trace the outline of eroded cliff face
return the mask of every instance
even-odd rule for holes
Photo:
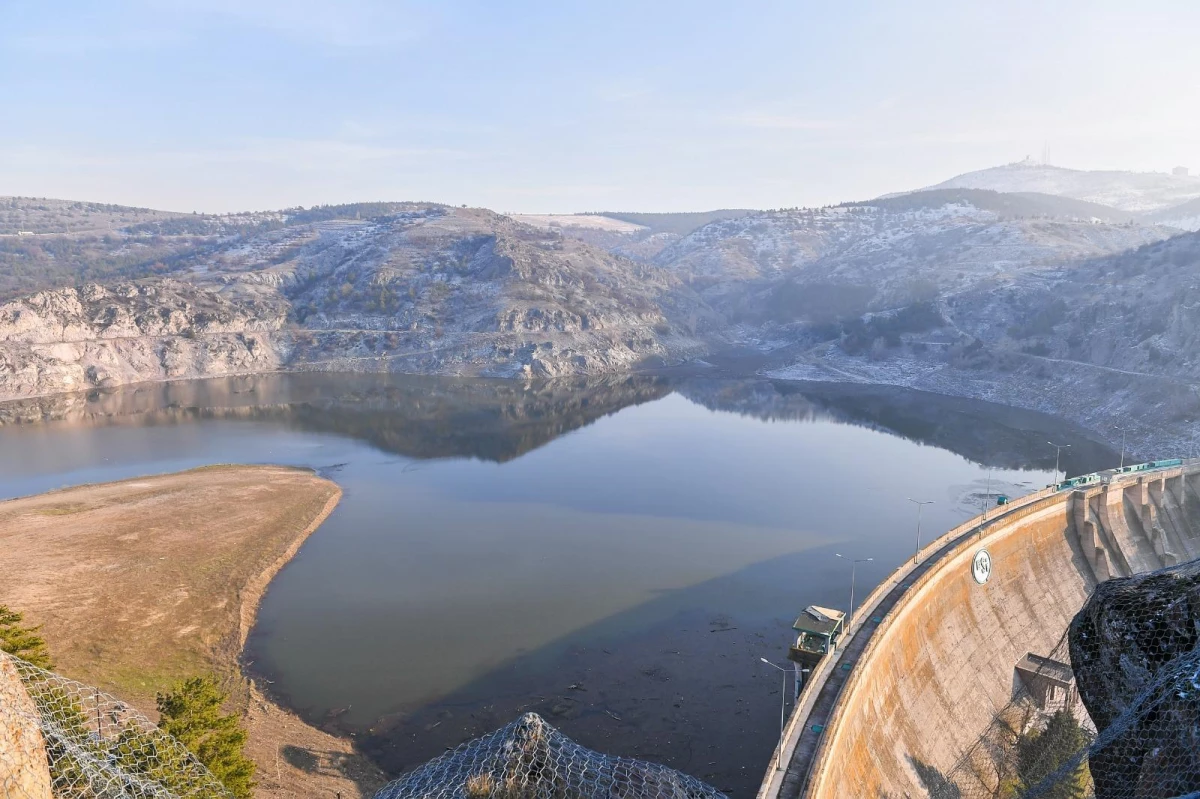
[[[1200,561],[1194,561],[1154,573],[1102,582],[1072,622],[1069,632],[1070,653],[1079,693],[1099,733],[1099,742],[1088,759],[1098,799],[1133,796],[1149,799],[1182,796],[1200,788]]]
[[[181,282],[164,280],[141,284],[125,283],[106,287],[95,285],[44,292],[0,306],[0,400],[147,381],[271,371],[285,363],[289,349],[287,337],[279,335],[287,316],[283,303],[258,300],[229,301],[214,293]]]
[[[369,371],[544,378],[625,372],[642,363],[676,359],[704,351],[699,333],[721,324],[703,302],[674,276],[549,231],[539,230],[486,211],[414,205],[371,220],[338,220],[281,228],[220,241],[180,262],[173,277],[45,291],[0,305],[0,400],[141,382],[292,370]]]

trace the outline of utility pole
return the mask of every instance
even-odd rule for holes
[[[919,556],[920,546],[921,518],[923,506],[927,504],[934,504],[934,501],[918,501],[908,497],[908,501],[912,502],[918,506],[918,515],[916,537],[916,548],[913,561],[916,564]]]

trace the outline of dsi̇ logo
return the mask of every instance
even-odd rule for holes
[[[987,582],[990,577],[992,570],[992,560],[989,552],[985,549],[981,549],[975,555],[972,562],[972,575],[975,581],[981,585]]]

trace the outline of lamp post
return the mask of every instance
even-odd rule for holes
[[[853,622],[854,600],[855,575],[857,563],[866,562],[873,561],[873,557],[860,559],[851,559],[846,557],[839,553],[834,554],[840,558],[851,560],[852,564],[851,592],[850,595],[850,610],[848,616],[848,625]]]
[[[1122,435],[1121,446],[1120,463],[1119,467],[1123,470],[1126,444],[1126,426],[1115,426],[1115,428],[1121,431]]]
[[[988,508],[990,504],[990,487],[992,479],[993,468],[989,466],[987,474],[987,486],[983,503],[982,512],[982,520],[986,522]]]
[[[776,769],[781,770],[781,761],[783,752],[785,720],[786,696],[786,682],[788,670],[764,658],[759,657],[762,662],[782,672],[781,700],[780,735],[777,750],[777,762]]]
[[[927,504],[934,504],[934,501],[920,501],[909,498],[907,499],[918,506],[918,514],[916,536],[916,547],[914,555],[914,565],[919,557],[920,545],[921,518],[923,506]]]
[[[1058,475],[1059,471],[1060,457],[1061,449],[1070,447],[1072,445],[1062,445],[1047,441],[1048,444],[1056,448],[1055,484],[1059,483]]]

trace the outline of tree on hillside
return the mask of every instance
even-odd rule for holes
[[[39,634],[41,626],[29,627],[22,626],[23,615],[10,609],[5,605],[0,605],[0,650],[13,655],[34,665],[47,669],[52,668],[52,662],[44,640]]]
[[[248,736],[235,714],[222,714],[221,707],[228,697],[219,687],[215,679],[208,677],[199,677],[180,682],[170,693],[157,695],[157,706],[161,716],[159,728],[186,746],[232,794],[240,799],[249,799],[254,785],[252,781],[255,765],[242,752]]]
[[[1058,770],[1088,745],[1087,735],[1069,711],[1063,708],[1053,715],[1043,730],[1032,730],[1022,735],[1017,742],[1017,773],[1022,792],[1032,789]],[[1084,764],[1080,765],[1038,793],[1039,799],[1081,799],[1087,795],[1088,776]]]

